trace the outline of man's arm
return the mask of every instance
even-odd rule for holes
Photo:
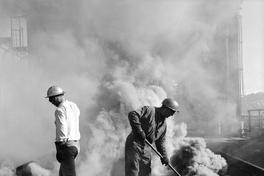
[[[61,109],[57,109],[55,112],[55,114],[56,122],[55,120],[56,126],[56,138],[60,140],[58,141],[62,141],[66,139],[67,137],[67,125],[66,116],[65,112]]]
[[[142,131],[142,129],[140,121],[140,114],[135,110],[130,112],[129,111],[128,117],[132,130],[134,133],[138,133],[138,132]]]
[[[144,143],[146,137],[145,133],[142,129],[140,119],[142,116],[142,114],[143,108],[129,112],[128,117],[132,130],[132,131],[136,136],[139,140],[139,141]]]
[[[161,134],[160,138],[155,141],[155,144],[158,151],[163,157],[164,158],[161,158],[162,165],[163,164],[168,165],[169,163],[169,161],[166,150],[166,138],[165,133],[166,135],[166,126],[165,129],[163,133]]]

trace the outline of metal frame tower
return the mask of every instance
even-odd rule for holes
[[[0,48],[4,50],[5,51],[2,56],[3,59],[7,53],[8,55],[8,53],[12,55],[12,58],[16,58],[20,60],[24,60],[27,58],[28,54],[27,26],[27,20],[25,14],[24,15],[16,16],[14,16],[10,18],[11,30],[11,37],[6,37],[0,38]]]
[[[243,42],[242,39],[242,17],[239,12],[240,12],[239,10],[237,15],[238,33],[238,67],[239,81],[239,85],[238,92],[239,90],[238,109],[238,116],[241,117],[242,117],[242,98],[244,95],[244,85],[243,68],[243,63],[242,46]],[[240,5],[240,10],[242,9]]]

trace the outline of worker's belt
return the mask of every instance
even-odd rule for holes
[[[78,142],[78,140],[67,140],[65,141],[57,141],[54,143],[60,143],[73,142]]]

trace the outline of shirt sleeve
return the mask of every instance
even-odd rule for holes
[[[55,112],[55,116],[56,120],[55,118],[56,130],[56,138],[62,140],[66,138],[67,138],[67,123],[66,116],[65,112],[61,109],[57,109]]]
[[[138,133],[142,131],[143,131],[141,125],[140,119],[142,115],[142,111],[144,111],[144,109],[142,108],[140,109],[134,110],[129,112],[128,117],[132,130],[132,132],[137,134]]]
[[[165,133],[166,135],[166,130],[167,126],[165,126],[165,130],[164,131],[161,135],[160,138],[155,141],[155,144],[158,151],[163,157],[167,157],[166,146],[166,138]]]

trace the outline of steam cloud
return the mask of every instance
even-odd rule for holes
[[[127,118],[127,112],[142,105],[150,105],[159,106],[162,99],[168,96],[176,98],[181,97],[176,90],[175,84],[184,82],[186,89],[185,98],[197,104],[190,113],[190,108],[181,104],[181,114],[176,118],[170,119],[170,124],[183,121],[191,123],[194,112],[202,109],[206,114],[200,114],[201,118],[205,117],[212,123],[222,121],[226,113],[232,115],[233,105],[224,106],[220,100],[221,94],[212,84],[215,78],[201,63],[214,47],[213,38],[216,34],[216,26],[236,14],[240,0],[228,1],[209,0],[191,1],[172,0],[158,1],[125,1],[109,0],[105,1],[81,0],[72,1],[68,0],[55,1],[51,0],[26,0],[22,1],[8,0],[0,0],[0,20],[8,25],[7,18],[25,13],[28,21],[28,41],[30,54],[27,61],[15,60],[8,54],[0,59],[0,77],[1,111],[0,138],[3,142],[0,146],[0,164],[11,160],[14,166],[10,167],[1,166],[0,172],[12,172],[12,168],[32,160],[36,161],[46,168],[48,173],[55,174],[58,169],[58,164],[55,160],[54,133],[54,108],[45,98],[47,89],[52,85],[58,85],[66,91],[66,98],[77,103],[81,111],[81,152],[77,160],[77,171],[80,176],[88,175],[119,176],[123,175],[124,141],[130,130]],[[171,137],[168,143],[169,152],[171,157],[175,149],[177,133],[169,133]],[[154,175],[164,172],[157,157],[154,161]],[[8,33],[9,28],[3,29],[4,23],[1,23],[1,33]],[[227,112],[223,113],[222,108],[227,108]],[[187,133],[181,129],[178,133]],[[175,130],[174,126],[170,126],[171,130]],[[216,114],[212,118],[209,114]],[[46,173],[45,169],[41,171]]]

